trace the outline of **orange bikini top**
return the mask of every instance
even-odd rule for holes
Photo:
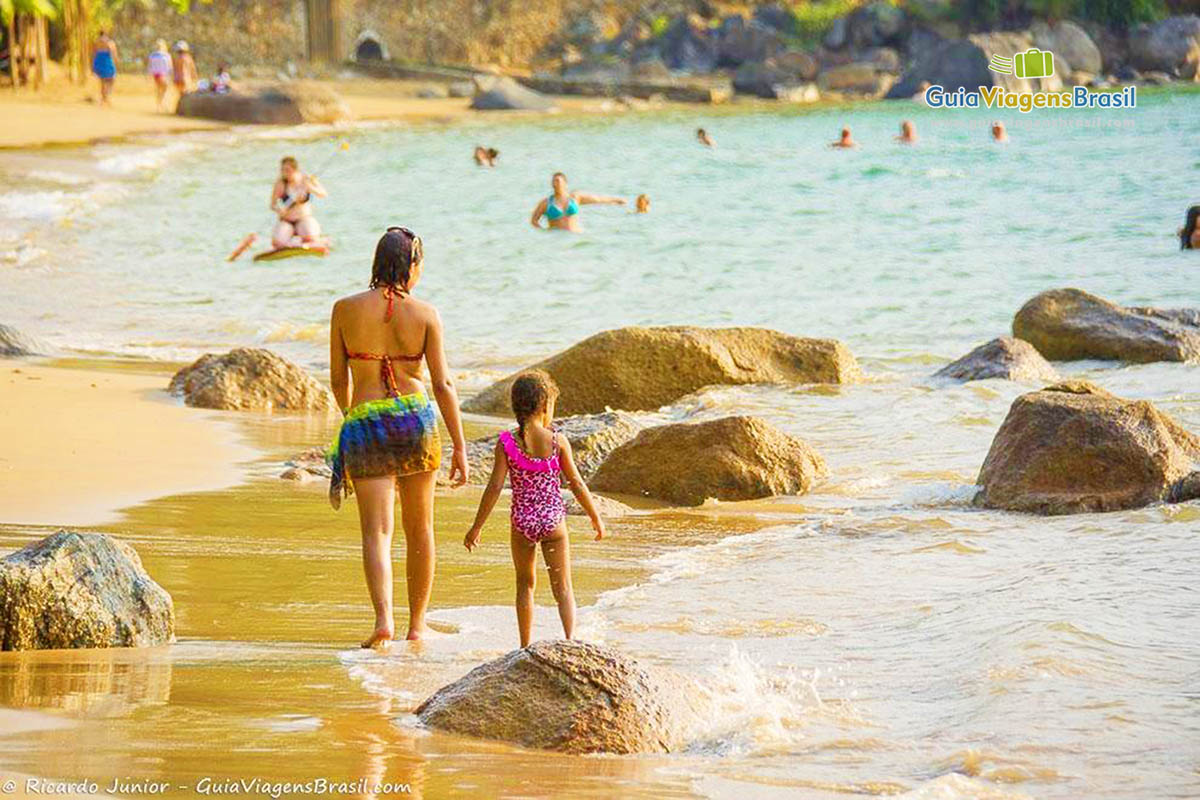
[[[378,360],[381,365],[381,377],[389,395],[395,396],[399,394],[395,373],[391,361],[403,361],[416,362],[422,360],[424,352],[414,355],[392,355],[369,353],[347,353],[347,357],[352,360]],[[403,299],[408,296],[408,291],[390,285],[383,287],[383,293],[387,300],[387,308],[385,313],[384,322],[390,322],[393,314],[394,299],[398,298]]]

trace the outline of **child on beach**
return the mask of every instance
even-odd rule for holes
[[[575,613],[565,507],[561,492],[561,476],[565,476],[573,493],[591,520],[597,541],[604,537],[605,527],[593,500],[574,463],[570,442],[551,425],[559,388],[545,371],[533,370],[519,375],[511,386],[511,404],[517,423],[517,430],[502,432],[495,448],[493,469],[474,522],[463,540],[469,552],[479,545],[483,525],[490,514],[509,474],[512,488],[510,544],[517,582],[516,606],[521,647],[529,646],[531,637],[537,544],[541,545],[565,637],[572,639]]]
[[[172,60],[165,40],[159,39],[156,43],[155,48],[147,57],[147,71],[154,81],[156,93],[157,110],[161,113],[165,107],[165,97],[168,87],[169,80],[172,75]]]

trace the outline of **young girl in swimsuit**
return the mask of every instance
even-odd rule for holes
[[[159,38],[154,49],[147,58],[147,71],[155,83],[157,109],[160,113],[165,110],[165,98],[168,87],[168,79],[172,72],[172,62],[165,40]]]
[[[550,229],[565,230],[575,232],[579,230],[576,218],[581,205],[590,204],[625,205],[626,201],[622,198],[568,191],[566,174],[557,171],[552,177],[552,194],[541,201],[535,208],[531,217],[531,224],[537,228],[541,228],[540,220],[545,215]]]
[[[423,383],[422,361],[428,366],[430,387],[453,443],[451,483],[458,487],[466,481],[468,472],[460,413],[443,346],[443,328],[436,308],[411,296],[423,272],[423,248],[420,239],[407,228],[390,228],[377,244],[369,290],[337,300],[332,310],[330,351],[331,389],[345,417],[327,457],[331,469],[330,500],[335,509],[350,493],[356,497],[360,520],[364,571],[375,615],[374,631],[361,645],[370,648],[394,639],[391,550],[396,500],[400,501],[401,521],[406,543],[406,568],[409,615],[407,639],[420,639],[426,630],[424,619],[432,587],[435,563],[433,524],[434,487],[441,454],[436,417]]]
[[[482,528],[503,488],[506,476],[511,477],[510,547],[517,578],[516,605],[521,648],[529,645],[531,637],[537,545],[541,548],[566,639],[573,637],[575,612],[565,508],[561,491],[561,479],[564,475],[572,491],[590,519],[598,541],[604,537],[605,525],[574,463],[570,442],[551,425],[558,389],[550,376],[539,369],[518,375],[511,387],[511,402],[518,429],[501,433],[495,449],[493,469],[474,521],[463,542],[469,552],[479,545]]]
[[[280,176],[273,187],[270,208],[280,218],[272,235],[272,244],[277,249],[292,247],[327,247],[327,243],[321,236],[321,229],[312,212],[310,201],[312,197],[326,197],[326,191],[316,177],[302,173],[294,157],[289,156],[282,159]]]

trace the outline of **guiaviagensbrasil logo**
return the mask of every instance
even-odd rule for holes
[[[1029,79],[1050,77],[1054,75],[1054,62],[1053,53],[1032,48],[1022,53],[1018,53],[1011,57],[993,54],[989,63],[989,69],[995,73],[1010,75],[1023,79]]]
[[[1131,85],[1116,91],[1097,91],[1084,86],[1074,86],[1068,91],[1012,91],[1000,85],[980,86],[973,91],[961,86],[953,91],[947,91],[940,85],[935,84],[925,89],[925,103],[932,108],[967,108],[1014,109],[1024,113],[1043,108],[1084,109],[1130,109],[1136,107],[1136,87]],[[1031,48],[1013,55],[992,54],[988,63],[988,69],[993,72],[1024,80],[1046,79],[1055,76],[1055,58],[1052,52]]]

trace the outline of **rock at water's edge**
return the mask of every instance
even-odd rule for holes
[[[138,555],[130,546],[107,535],[62,530],[0,559],[0,650],[132,647],[161,645],[174,640],[174,615],[172,597],[146,573]]]
[[[998,337],[974,349],[964,356],[937,371],[933,377],[962,381],[970,381],[996,378],[1000,379],[1027,382],[1042,381],[1054,381],[1058,379],[1057,372],[1031,344],[1022,340],[1008,337]]]
[[[178,371],[171,380],[169,390],[172,394],[181,395],[189,406],[229,410],[280,411],[330,411],[337,407],[329,390],[300,367],[267,350],[258,348],[238,348],[222,355],[206,354],[189,366]]]
[[[525,747],[575,754],[592,753],[632,754],[673,752],[681,748],[703,724],[707,709],[706,697],[699,686],[669,670],[643,665],[614,649],[589,643],[562,640],[538,642],[479,666],[460,679],[440,689],[416,709],[415,714],[427,727],[469,736],[505,741]]]

